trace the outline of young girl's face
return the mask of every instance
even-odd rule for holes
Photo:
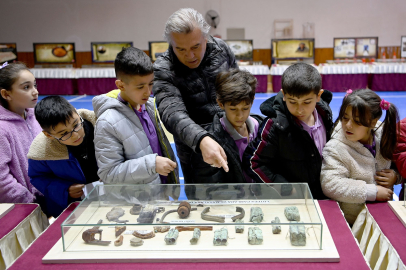
[[[348,140],[356,142],[357,140],[361,143],[366,144],[370,143],[370,139],[372,127],[366,127],[362,125],[358,125],[354,120],[355,119],[358,123],[359,121],[358,117],[357,115],[353,116],[352,113],[352,107],[348,106],[345,111],[345,113],[342,119],[341,119],[343,131],[345,136]],[[372,125],[375,126],[377,119],[373,121],[372,120]]]
[[[8,103],[12,103],[12,107],[20,109],[31,108],[35,107],[38,99],[38,94],[36,82],[35,78],[32,73],[27,70],[22,70],[19,74],[19,76],[12,86],[11,91],[7,91],[8,93]]]

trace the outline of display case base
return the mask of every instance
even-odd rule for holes
[[[122,262],[338,262],[340,258],[325,220],[321,213],[320,218],[323,225],[322,239],[323,239],[322,249],[305,249],[305,247],[295,247],[291,249],[267,249],[263,247],[247,245],[247,241],[239,242],[235,238],[232,245],[239,248],[233,249],[226,249],[221,246],[213,246],[209,249],[202,247],[202,249],[184,250],[177,249],[176,245],[170,246],[164,245],[162,239],[165,234],[160,234],[155,237],[158,244],[156,249],[143,250],[135,247],[131,250],[109,251],[100,251],[96,250],[88,251],[63,251],[62,239],[60,239],[46,255],[42,259],[42,263],[99,263]],[[315,201],[318,212],[322,213],[319,204]],[[282,238],[289,239],[285,231]],[[234,230],[234,226],[228,225],[229,230]],[[189,241],[189,237],[184,237],[185,241]],[[248,226],[244,229],[248,232]],[[193,232],[182,232],[181,234],[188,233]],[[161,242],[163,246],[166,249],[162,249]],[[247,248],[240,248],[246,246]]]
[[[406,208],[404,205],[404,201],[389,201],[388,203],[390,207],[395,214],[403,224],[405,227],[406,225]]]

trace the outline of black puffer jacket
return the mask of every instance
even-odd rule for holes
[[[295,119],[289,111],[283,99],[282,91],[280,93],[264,102],[260,107],[262,113],[269,117],[264,120],[259,128],[257,138],[249,144],[244,153],[243,160],[243,169],[255,182],[280,183],[308,183],[314,199],[324,199],[326,198],[321,189],[320,178],[322,159],[316,146],[313,140],[310,136]],[[332,112],[329,106],[333,94],[330,91],[324,90],[320,101],[316,105],[317,112],[322,117],[326,132],[326,141],[330,139],[333,124],[332,119]]]
[[[193,183],[197,184],[208,183],[247,183],[247,182],[243,173],[239,151],[234,140],[227,131],[225,131],[220,121],[220,119],[224,116],[224,112],[215,114],[212,125],[205,125],[204,127],[209,133],[223,148],[227,156],[227,161],[229,169],[229,172],[225,172],[223,168],[212,167],[204,161],[202,155],[199,153],[194,153],[191,158],[191,162],[193,177]],[[257,120],[260,125],[264,117],[253,114],[252,113],[250,116]]]
[[[182,142],[195,151],[195,149],[202,138],[208,133],[200,125],[211,123],[215,114],[221,111],[216,101],[215,88],[215,81],[218,73],[232,68],[238,68],[233,53],[224,41],[210,36],[207,43],[206,53],[199,67],[195,69],[191,69],[181,63],[175,55],[171,46],[154,64],[154,72],[155,78],[153,90],[161,118],[165,126],[174,136],[176,140]]]

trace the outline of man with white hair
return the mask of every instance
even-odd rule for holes
[[[170,16],[166,24],[164,34],[165,38],[170,45],[168,50],[154,62],[154,72],[155,76],[153,90],[161,118],[166,128],[173,134],[184,177],[186,183],[193,183],[193,179],[190,179],[190,173],[193,169],[190,164],[190,158],[193,151],[202,153],[204,161],[211,165],[228,171],[227,158],[223,149],[202,126],[212,123],[214,115],[221,110],[216,101],[215,88],[215,82],[217,74],[231,68],[238,68],[234,55],[226,43],[222,40],[209,35],[210,27],[199,12],[190,8],[185,8],[177,11]]]

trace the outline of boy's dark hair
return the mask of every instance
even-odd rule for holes
[[[75,108],[64,98],[60,96],[48,96],[41,100],[35,107],[35,116],[38,122],[44,131],[48,131],[52,130],[60,123],[67,124],[76,112]]]
[[[231,69],[227,71],[222,72],[217,75],[215,84],[216,90],[216,97],[218,101],[224,105],[225,103],[230,102],[232,107],[244,101],[248,104],[252,104],[254,99],[257,85],[257,80],[250,72],[242,70],[236,69]]]
[[[115,68],[116,78],[122,78],[122,76],[127,75],[133,76],[135,75],[144,76],[153,73],[153,66],[150,58],[141,50],[137,48],[133,47],[129,47],[127,48],[123,48],[122,51],[117,54],[114,64]]]
[[[355,123],[366,127],[375,128],[371,126],[374,119],[379,119],[382,115],[382,108],[380,107],[381,99],[374,91],[367,89],[363,89],[361,90],[355,91],[345,97],[339,111],[339,115],[336,121],[335,125],[342,119],[348,106],[352,107],[352,117]],[[397,140],[399,135],[398,131],[400,130],[398,126],[399,118],[397,109],[395,105],[391,103],[389,108],[386,112],[386,115],[383,124],[382,138],[380,144],[380,152],[383,157],[388,160],[392,160],[392,156],[397,144]]]
[[[321,88],[322,83],[321,76],[317,70],[317,69],[310,65],[305,63],[295,63],[286,69],[282,76],[282,89],[284,94],[288,94],[295,97],[301,97],[309,94],[312,92],[317,95]]]
[[[11,90],[12,86],[18,78],[21,71],[25,70],[29,71],[28,67],[23,63],[21,62],[13,62],[15,63],[11,63],[4,67],[0,69],[0,90],[2,89]],[[3,107],[7,108],[8,107],[8,103],[0,94],[0,103]]]

